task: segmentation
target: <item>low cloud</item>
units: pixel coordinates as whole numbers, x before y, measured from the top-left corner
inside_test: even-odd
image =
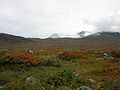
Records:
[[[99,19],[95,21],[90,21],[84,20],[86,21],[88,25],[91,25],[95,28],[91,31],[96,32],[107,31],[116,32],[120,32],[120,14],[119,13],[115,14],[114,12],[114,15],[110,16],[102,17]]]

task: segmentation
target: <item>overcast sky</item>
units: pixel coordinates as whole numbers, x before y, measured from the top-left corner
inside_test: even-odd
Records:
[[[120,31],[120,0],[0,0],[0,33],[8,33],[22,36],[29,37],[47,37],[54,33],[70,34],[74,34],[81,31],[88,31],[92,32],[101,31]]]

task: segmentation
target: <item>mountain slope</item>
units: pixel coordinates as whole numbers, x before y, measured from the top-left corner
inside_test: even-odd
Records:
[[[80,37],[78,38],[83,38],[91,34],[91,32],[86,31],[82,31],[76,34]]]
[[[3,43],[17,43],[24,42],[31,41],[33,40],[22,37],[9,34],[1,33],[0,34],[0,42]]]
[[[41,42],[48,43],[52,43],[50,44],[56,43],[60,43],[58,44],[64,43],[64,44],[69,42],[70,44],[73,43],[79,43],[83,44],[81,43],[85,44],[83,43],[87,44],[90,43],[88,44],[92,43],[91,44],[97,43],[101,44],[106,43],[119,43],[120,41],[120,33],[116,32],[97,32],[99,33],[95,33],[87,36],[83,38],[74,38],[76,37],[72,38],[66,38],[69,36],[63,37],[65,38],[60,38],[60,36],[54,35],[52,36],[54,37],[44,39],[34,38],[26,38],[18,36],[8,34],[2,33],[0,33],[0,43],[15,43],[30,42],[36,42],[40,43],[38,42],[43,43]]]
[[[98,32],[93,34],[92,34],[82,39],[83,41],[94,42],[119,42],[120,40],[120,33],[116,32]]]

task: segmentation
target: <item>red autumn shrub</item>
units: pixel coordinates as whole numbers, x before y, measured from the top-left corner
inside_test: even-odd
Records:
[[[116,57],[111,60],[114,62],[120,62],[120,57]]]
[[[16,62],[16,57],[15,59],[16,53],[15,52],[11,52],[7,53],[3,54],[4,53],[0,54],[0,63],[1,65],[14,63]]]
[[[120,50],[111,50],[111,54],[115,57],[120,57]]]
[[[21,53],[17,55],[18,58],[21,62],[34,64],[38,64],[38,57],[30,53]]]
[[[72,51],[66,51],[58,55],[59,57],[60,58],[65,60],[69,60],[77,58],[80,58],[82,56],[81,53],[82,52]]]
[[[80,65],[83,65],[87,63],[88,62],[84,60],[80,60],[79,64],[80,62]]]
[[[109,62],[108,64],[107,62],[107,67],[111,67],[120,66],[120,62]]]
[[[8,52],[10,53],[3,55],[5,56],[0,57],[0,63],[3,64],[16,64],[25,63],[29,63],[33,65],[35,65],[39,63],[38,61],[38,57],[37,56],[30,53],[20,53],[12,52]]]

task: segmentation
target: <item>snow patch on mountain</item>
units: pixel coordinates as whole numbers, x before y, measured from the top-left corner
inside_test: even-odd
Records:
[[[52,34],[49,38],[83,38],[91,34],[91,32],[83,31],[80,32],[75,34],[64,34],[56,33]]]
[[[102,34],[99,32],[91,34],[93,36],[98,36]]]
[[[78,38],[80,37],[76,34],[77,35],[68,35],[57,33],[52,34],[49,38]]]

